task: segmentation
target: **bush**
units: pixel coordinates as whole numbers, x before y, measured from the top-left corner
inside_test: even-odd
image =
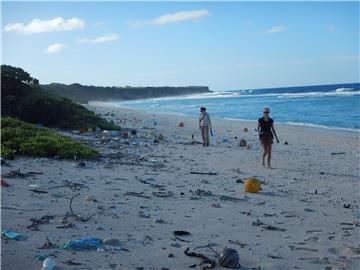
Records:
[[[6,117],[2,119],[1,126],[1,156],[7,158],[13,158],[15,154],[21,154],[39,157],[53,157],[58,156],[61,158],[89,158],[98,155],[96,151],[80,143],[75,141],[68,137],[60,135],[45,128],[39,128],[32,124],[29,124],[14,118]]]

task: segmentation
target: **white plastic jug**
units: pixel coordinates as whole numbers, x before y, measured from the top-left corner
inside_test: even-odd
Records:
[[[55,268],[56,264],[54,260],[51,258],[50,257],[46,258],[43,262],[43,265],[42,270],[53,270]]]

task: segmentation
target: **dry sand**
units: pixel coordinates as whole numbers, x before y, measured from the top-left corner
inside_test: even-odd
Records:
[[[84,141],[97,148],[103,156],[99,160],[85,161],[85,166],[79,166],[79,161],[20,157],[2,166],[2,177],[11,187],[1,187],[2,230],[11,229],[26,237],[18,241],[1,239],[2,269],[41,269],[41,256],[50,256],[57,262],[57,269],[142,269],[187,269],[194,264],[198,265],[202,260],[184,255],[184,249],[210,245],[219,252],[226,246],[234,248],[239,252],[242,269],[359,269],[360,258],[359,233],[359,133],[281,125],[275,125],[281,142],[273,147],[272,171],[261,166],[261,149],[257,138],[252,131],[256,126],[256,122],[232,121],[212,119],[216,137],[212,137],[211,146],[206,148],[199,144],[189,145],[192,133],[199,142],[200,136],[197,126],[197,118],[148,114],[138,111],[106,106],[99,103],[88,106],[102,115],[110,111],[108,117],[128,129],[135,128],[140,139],[140,146],[120,138],[111,139],[109,135],[89,133],[83,135],[65,134]],[[110,238],[119,240],[119,246],[108,246],[93,251],[71,251],[60,248],[66,241],[83,237]],[[75,225],[71,228],[57,228],[68,211],[70,198],[79,193],[72,205],[74,213],[86,216],[97,214],[88,221],[82,222],[70,217],[69,221]],[[254,175],[263,182],[262,191],[256,194],[244,193],[241,181]],[[31,218],[40,218],[46,215],[54,216],[48,223],[39,225],[37,231],[28,228]],[[9,171],[19,169],[23,172],[35,171],[44,173],[25,177],[7,177]],[[49,249],[36,249],[44,244],[46,238],[60,247]],[[174,229],[188,231],[191,235],[176,239],[173,234]],[[216,260],[214,252],[207,248],[195,249]],[[150,136],[164,134],[165,141],[153,143]],[[237,145],[241,137],[251,145],[251,149],[242,148]],[[189,174],[193,171],[200,172],[213,172],[217,175]],[[140,192],[144,197],[124,195],[128,192]],[[63,263],[70,260],[82,264],[77,266]],[[39,194],[29,190],[36,189],[49,192]],[[186,125],[182,128],[176,127],[181,120]],[[279,232],[268,228],[284,229]],[[216,269],[223,269],[217,262]],[[250,132],[242,131],[246,126]]]

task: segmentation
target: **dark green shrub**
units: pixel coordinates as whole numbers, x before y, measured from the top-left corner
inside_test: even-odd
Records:
[[[45,128],[39,128],[32,124],[29,124],[19,120],[8,117],[2,118],[1,127],[1,156],[8,158],[12,158],[16,154],[21,154],[40,157],[53,157],[58,156],[61,158],[89,158],[98,155],[96,151],[80,143],[75,141],[68,137],[60,135],[52,131]]]

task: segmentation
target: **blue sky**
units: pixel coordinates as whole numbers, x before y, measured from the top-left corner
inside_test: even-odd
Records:
[[[133,3],[123,2],[64,2],[60,3],[40,2],[33,3],[19,2],[2,2],[2,63],[21,67],[44,83],[77,83],[108,86],[165,86],[207,85],[213,90],[225,90],[355,82],[359,82],[359,2],[265,2],[176,2]]]

